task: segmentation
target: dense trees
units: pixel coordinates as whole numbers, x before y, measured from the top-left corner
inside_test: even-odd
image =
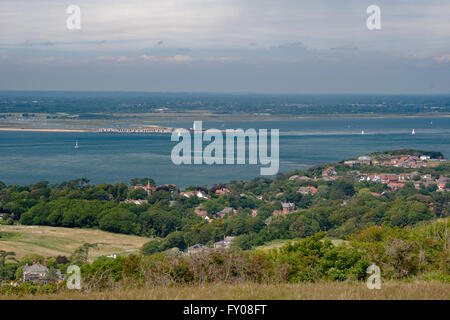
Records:
[[[159,186],[148,195],[146,190],[134,186],[150,183],[154,186],[154,181],[149,178],[137,178],[128,183],[90,185],[88,180],[83,178],[52,185],[45,181],[26,186],[0,184],[0,213],[4,214],[0,223],[11,224],[17,222],[28,225],[42,225],[89,228],[99,228],[106,231],[138,235],[162,239],[156,251],[163,251],[171,246],[183,249],[196,243],[209,244],[222,239],[224,235],[237,237],[235,242],[243,248],[249,248],[276,239],[304,238],[323,230],[332,236],[343,238],[367,227],[383,224],[402,227],[413,225],[438,217],[448,217],[450,212],[450,192],[436,192],[436,184],[417,191],[412,182],[394,192],[382,184],[370,182],[355,182],[354,173],[349,167],[341,163],[334,163],[340,177],[337,181],[311,180],[288,180],[294,174],[311,178],[320,176],[323,169],[330,165],[317,166],[307,170],[297,170],[288,174],[278,174],[275,179],[257,178],[247,182],[236,181],[225,185],[216,185],[209,190],[205,187],[193,186],[187,189],[209,191],[209,199],[180,196],[174,186]],[[297,211],[285,216],[273,216],[274,210],[282,210],[281,202],[293,202]],[[448,173],[448,166],[444,164],[434,168],[424,168],[419,171],[437,176]],[[303,186],[315,187],[318,191],[313,194],[303,194],[297,191]],[[140,205],[123,202],[126,198],[148,200]],[[214,191],[225,187],[230,190],[230,194],[218,195]],[[225,208],[232,208],[222,219],[216,214]],[[205,211],[210,219],[209,223],[195,212],[201,213]],[[401,172],[409,169],[391,168]],[[372,170],[381,169],[371,166]]]

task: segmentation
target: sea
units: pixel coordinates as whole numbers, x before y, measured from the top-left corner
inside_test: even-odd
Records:
[[[260,165],[174,165],[171,160],[171,150],[177,142],[171,141],[171,134],[129,134],[107,133],[21,132],[5,132],[0,132],[0,180],[7,184],[17,184],[24,185],[44,181],[58,183],[83,177],[95,184],[103,183],[128,182],[133,178],[144,177],[153,178],[157,184],[173,183],[183,188],[192,185],[206,186],[233,181],[247,181],[260,176]],[[450,157],[450,117],[323,117],[295,118],[287,121],[203,122],[203,128],[230,129],[280,129],[280,167],[279,172],[285,173],[297,169],[305,169],[315,165],[346,159],[373,152],[405,148],[442,152],[446,158]],[[165,126],[191,128],[193,123],[177,123],[161,123]],[[79,149],[74,147],[78,140]]]

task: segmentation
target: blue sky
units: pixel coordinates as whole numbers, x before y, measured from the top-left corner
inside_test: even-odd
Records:
[[[0,5],[0,90],[109,90],[298,93],[450,93],[450,1],[440,0],[348,0],[344,1],[324,0],[309,1],[293,0],[268,1],[264,0],[69,0],[1,0]],[[381,30],[369,31],[366,26],[366,8],[374,3],[381,8]],[[73,3],[81,8],[81,30],[66,29],[66,8]]]

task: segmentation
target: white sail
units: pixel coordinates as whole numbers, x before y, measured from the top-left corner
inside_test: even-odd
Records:
[[[412,135],[414,135],[415,134],[415,130],[413,129],[412,131]]]
[[[79,140],[77,140],[74,148],[77,149],[79,148],[78,141]]]

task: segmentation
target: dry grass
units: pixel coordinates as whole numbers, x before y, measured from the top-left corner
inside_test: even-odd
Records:
[[[19,299],[91,299],[104,300],[115,299],[138,300],[218,300],[223,299],[230,300],[237,299],[276,300],[281,299],[292,300],[320,300],[324,299],[333,300],[400,300],[419,299],[450,300],[450,284],[441,283],[436,281],[427,282],[423,281],[416,281],[412,282],[392,282],[384,283],[381,290],[368,290],[364,283],[353,284],[349,283],[332,282],[309,284],[285,284],[275,285],[247,283],[239,284],[216,284],[204,286],[160,287],[154,288],[126,289],[126,288],[90,293],[69,291],[61,293],[36,296],[24,296]],[[11,297],[0,297],[0,299],[11,299]]]
[[[12,226],[0,225],[0,233],[2,233],[2,238],[0,238],[0,249],[8,251],[15,251],[18,258],[31,253],[37,253],[45,256],[70,255],[73,251],[84,243],[102,243],[98,250],[94,249],[90,250],[89,254],[91,259],[99,256],[113,253],[118,254],[125,254],[135,252],[146,242],[150,240],[147,238],[106,232],[98,230],[39,226]]]

